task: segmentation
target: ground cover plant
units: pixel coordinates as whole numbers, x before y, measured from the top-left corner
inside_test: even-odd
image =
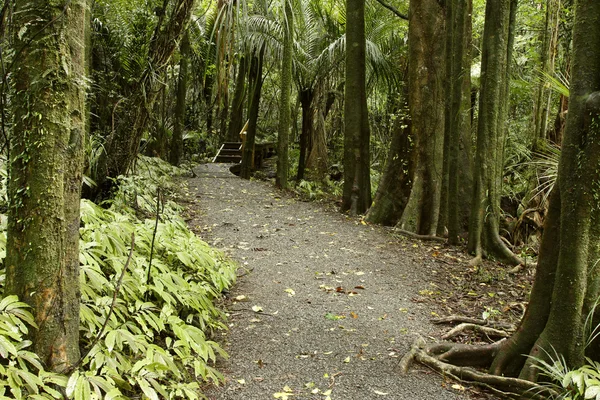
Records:
[[[218,356],[226,356],[218,344],[210,340],[211,333],[225,328],[222,312],[214,306],[214,300],[235,281],[235,265],[193,234],[179,214],[181,209],[167,197],[173,187],[169,175],[183,171],[159,160],[141,157],[137,165],[138,174],[120,179],[114,199],[100,206],[88,200],[81,200],[80,282],[81,286],[80,333],[82,359],[75,367],[61,374],[45,371],[38,357],[28,349],[31,344],[25,337],[30,330],[36,327],[28,306],[15,296],[4,297],[0,303],[0,399],[46,399],[66,397],[72,399],[119,399],[138,398],[142,394],[148,399],[204,398],[199,389],[203,382],[219,382],[223,376],[211,366]],[[6,241],[4,222],[0,239],[0,257],[4,258]],[[157,192],[160,216],[156,218]],[[4,269],[2,269],[0,284],[4,286]]]

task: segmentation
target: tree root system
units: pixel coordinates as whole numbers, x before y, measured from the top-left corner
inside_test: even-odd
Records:
[[[477,366],[483,366],[477,364],[485,364],[495,353],[499,348],[502,341],[482,346],[470,345],[459,345],[451,343],[445,343],[428,345],[423,338],[419,337],[412,346],[410,351],[401,359],[398,367],[401,374],[407,374],[414,361],[428,367],[442,375],[458,381],[481,387],[505,398],[546,399],[550,398],[556,394],[551,389],[529,381],[515,378],[492,375],[473,368],[455,365],[459,364]]]

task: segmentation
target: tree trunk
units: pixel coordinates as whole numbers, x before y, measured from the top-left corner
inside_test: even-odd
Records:
[[[244,179],[250,179],[254,164],[254,149],[256,138],[260,101],[263,82],[263,78],[262,73],[265,48],[264,45],[252,58],[250,68],[249,78],[250,82],[250,91],[248,111],[248,116],[249,122],[243,149],[240,177]]]
[[[298,182],[304,179],[306,165],[307,153],[310,146],[310,140],[313,136],[312,132],[314,128],[313,121],[312,105],[314,97],[314,88],[304,88],[300,90],[299,96],[302,113],[302,124],[299,145],[299,153],[298,168],[296,180]]]
[[[227,141],[234,142],[238,142],[240,139],[240,133],[242,130],[245,122],[244,119],[244,102],[246,94],[247,59],[244,55],[239,60],[238,68],[235,91],[232,103],[232,107],[227,137]]]
[[[85,88],[86,52],[84,39],[87,32],[89,4],[86,0],[72,0],[68,8],[59,0],[19,0],[15,2],[14,24],[23,28],[15,36],[15,48],[22,49],[13,69],[14,92],[11,103],[14,119],[13,133],[10,139],[11,150],[8,192],[9,203],[6,259],[3,264],[7,267],[5,295],[14,294],[32,307],[37,329],[31,331],[29,335],[33,342],[33,348],[48,369],[59,372],[64,371],[78,361],[79,353],[79,210],[86,122]]]
[[[413,135],[416,140],[416,158],[415,175],[409,202],[404,211],[400,224],[404,229],[411,230],[424,235],[435,235],[437,229],[441,200],[441,189],[443,169],[444,122],[444,91],[443,87],[445,70],[444,59],[444,9],[437,0],[412,0],[410,4],[409,17],[409,105]]]
[[[164,17],[160,18],[151,40],[148,58],[148,67],[140,78],[136,86],[138,90],[131,96],[129,103],[130,107],[124,107],[132,116],[132,124],[124,129],[119,129],[113,132],[107,139],[104,153],[98,162],[96,181],[101,196],[106,196],[112,185],[110,178],[115,178],[120,175],[126,174],[138,154],[140,142],[147,128],[150,114],[159,93],[160,82],[156,81],[155,77],[160,76],[161,72],[167,66],[172,54],[185,31],[194,7],[194,0],[177,0],[171,9],[170,17],[164,22]],[[168,11],[164,10],[162,15],[166,15]]]
[[[559,20],[559,15],[560,9],[558,0],[550,0],[546,2],[546,8],[545,27],[542,33],[542,45],[540,51],[540,69],[543,75],[554,76],[554,65],[556,54],[556,47],[558,38]],[[541,83],[538,86],[535,100],[534,109],[532,148],[535,149],[539,148],[538,141],[546,139],[548,128],[548,119],[551,102],[551,92],[542,75]]]
[[[473,202],[469,233],[469,250],[475,254],[477,262],[484,254],[492,256],[498,260],[508,264],[518,264],[522,261],[512,253],[500,238],[499,233],[500,200],[503,171],[503,153],[506,129],[509,69],[511,11],[511,5],[517,6],[515,0],[489,0],[486,5],[486,14],[483,41],[481,88],[478,122],[477,145],[473,194]]]
[[[279,112],[278,147],[278,155],[276,177],[276,185],[282,189],[287,189],[288,185],[289,163],[289,135],[291,119],[291,113],[290,94],[292,83],[292,65],[293,37],[294,21],[290,0],[282,0],[285,2],[284,9],[284,37],[281,79],[281,94]]]
[[[516,333],[509,339],[501,343],[491,364],[491,372],[498,375],[519,376],[524,379],[536,380],[540,372],[536,366],[541,361],[552,363],[557,355],[565,359],[568,368],[578,368],[584,361],[584,352],[587,339],[584,330],[585,320],[597,303],[600,281],[597,265],[600,254],[599,235],[600,210],[598,203],[600,180],[597,170],[600,163],[600,24],[600,3],[584,0],[580,0],[576,2],[573,48],[573,73],[571,91],[571,101],[564,141],[559,166],[558,181],[551,195],[549,209],[542,240],[536,275],[527,310]],[[587,353],[597,362],[600,355],[597,350],[598,338]]]
[[[471,1],[461,0],[454,0],[447,3],[447,45],[446,52],[448,92],[446,99],[445,134],[444,155],[445,166],[444,171],[444,178],[448,183],[445,200],[442,189],[442,201],[446,200],[446,208],[442,203],[442,210],[446,210],[446,221],[448,232],[448,240],[450,244],[457,245],[461,231],[460,215],[461,211],[461,198],[459,188],[466,183],[461,180],[465,175],[460,173],[459,165],[464,164],[465,152],[468,164],[470,159],[469,149],[470,142],[461,148],[461,142],[467,130],[466,138],[470,139],[470,112],[469,108],[470,88],[470,68],[471,62],[469,48],[471,44],[471,22],[470,17],[472,9]],[[444,230],[438,224],[438,234]]]
[[[309,179],[315,181],[322,181],[325,177],[328,171],[328,159],[327,148],[326,129],[325,122],[330,109],[335,99],[335,95],[331,93],[325,94],[323,85],[319,85],[316,90],[315,104],[312,107],[313,122],[312,137],[309,141],[309,150],[306,159],[306,169]]]
[[[347,23],[346,40],[346,81],[344,114],[345,122],[344,145],[344,182],[342,210],[348,211],[353,215],[366,213],[371,204],[370,165],[370,131],[368,115],[366,88],[366,50],[365,27],[365,0],[346,0]]]
[[[174,165],[179,165],[183,154],[183,135],[185,127],[186,105],[188,65],[188,58],[190,46],[188,33],[186,32],[182,40],[180,47],[180,53],[179,74],[177,88],[177,94],[175,110],[175,120],[173,133],[171,142],[169,158],[170,163]]]
[[[411,21],[409,27],[409,50],[410,54],[409,73],[409,102],[413,133],[416,140],[416,170],[412,189],[408,204],[399,223],[403,228],[429,235],[435,234],[441,207],[441,197],[442,183],[448,180],[442,180],[444,132],[444,100],[443,79],[444,73],[443,42],[444,32],[443,9],[437,1],[411,2]]]
[[[394,226],[400,219],[408,201],[412,185],[412,178],[414,165],[413,158],[413,140],[410,136],[411,134],[410,121],[404,120],[398,120],[395,125],[392,141],[384,170],[373,204],[369,210],[366,217],[367,221],[388,226]]]

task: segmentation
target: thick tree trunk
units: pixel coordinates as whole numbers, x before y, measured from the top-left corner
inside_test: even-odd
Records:
[[[84,39],[87,31],[89,4],[86,0],[72,0],[68,8],[59,0],[19,0],[15,2],[14,26],[24,27],[15,36],[15,48],[22,49],[15,63],[13,78],[15,89],[11,103],[14,117],[14,126],[11,138],[10,176],[8,190],[9,203],[6,259],[4,263],[7,269],[5,295],[16,294],[23,301],[31,305],[38,328],[30,332],[33,348],[47,368],[58,372],[65,371],[79,359],[79,210],[86,122],[85,91],[86,52]]]
[[[227,137],[227,141],[236,142],[240,141],[240,133],[242,130],[245,122],[244,119],[244,102],[246,94],[247,59],[244,55],[239,59],[236,84],[232,105]]]
[[[416,155],[415,176],[409,202],[399,223],[402,228],[424,235],[435,235],[437,229],[441,200],[441,192],[443,168],[444,126],[444,90],[443,86],[445,73],[444,54],[445,35],[444,10],[437,0],[411,0],[409,14],[409,105],[413,135],[416,140]]]
[[[179,73],[177,89],[177,94],[175,110],[175,120],[173,134],[170,147],[169,160],[171,164],[176,165],[180,164],[183,153],[183,135],[185,127],[186,106],[188,63],[187,56],[188,58],[190,46],[188,33],[186,33],[180,46],[180,54]]]
[[[370,129],[368,115],[366,87],[366,50],[365,27],[365,0],[346,0],[347,23],[346,40],[346,78],[344,114],[345,122],[344,145],[344,181],[342,210],[348,211],[353,215],[366,213],[371,204],[370,165]]]
[[[152,109],[159,93],[159,83],[155,79],[167,65],[171,56],[183,34],[190,19],[194,4],[194,0],[178,0],[172,5],[169,17],[165,22],[165,17],[160,18],[152,37],[148,57],[148,67],[140,78],[136,86],[138,90],[131,97],[128,103],[131,107],[124,107],[132,116],[132,125],[115,130],[107,139],[104,154],[98,162],[97,175],[94,177],[102,196],[106,195],[114,182],[108,178],[115,178],[120,175],[126,174],[138,154],[140,142],[146,130]],[[162,15],[169,14],[165,9]]]
[[[475,254],[477,262],[484,254],[492,256],[498,260],[510,264],[517,264],[521,262],[500,239],[499,232],[500,199],[503,171],[503,152],[506,129],[508,85],[509,55],[511,51],[510,38],[511,5],[516,5],[514,0],[490,0],[486,5],[486,15],[483,40],[481,88],[479,111],[472,212],[469,233],[469,250]]]
[[[249,78],[250,82],[250,92],[248,110],[248,117],[249,121],[243,150],[240,177],[244,179],[250,179],[254,162],[254,149],[256,138],[259,110],[263,81],[263,73],[262,73],[265,48],[264,45],[252,58],[250,68]]]

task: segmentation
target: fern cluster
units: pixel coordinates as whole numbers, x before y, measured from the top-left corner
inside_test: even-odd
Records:
[[[166,200],[160,207],[161,218],[157,223],[150,278],[148,282],[147,274],[155,226],[156,194],[159,187],[166,191],[169,185],[166,173],[174,172],[161,161],[144,158],[138,162],[139,175],[122,179],[119,191],[107,209],[86,200],[81,201],[80,281],[81,285],[80,333],[82,354],[86,355],[79,368],[67,376],[45,372],[35,354],[26,350],[30,344],[24,337],[35,325],[26,305],[13,297],[6,297],[0,303],[0,399],[13,398],[49,399],[66,397],[74,399],[119,399],[138,398],[142,394],[147,399],[202,398],[199,385],[208,381],[219,381],[223,378],[212,366],[218,355],[225,356],[223,350],[207,337],[211,332],[225,328],[222,314],[214,304],[220,293],[231,285],[235,278],[235,268],[233,264],[190,232],[176,204]],[[109,314],[118,281],[128,258],[133,233],[135,237],[135,248],[128,267],[123,276],[113,312]],[[5,254],[5,232],[0,235],[0,258]],[[110,314],[104,333],[100,330]]]

